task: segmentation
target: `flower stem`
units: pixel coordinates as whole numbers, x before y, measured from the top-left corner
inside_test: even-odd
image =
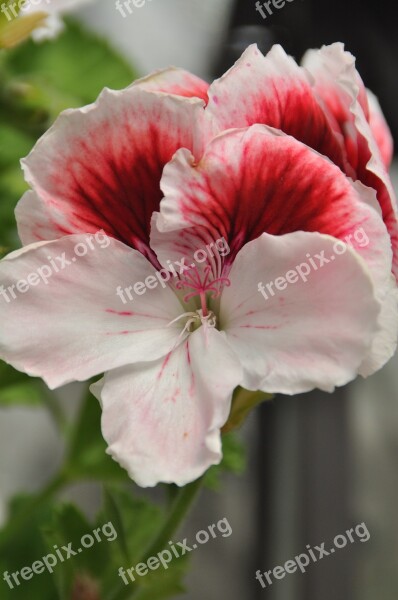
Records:
[[[201,488],[204,477],[202,477],[180,489],[173,503],[170,511],[162,527],[145,552],[143,558],[138,562],[146,562],[150,557],[155,556],[162,551],[177,531],[191,508]],[[141,590],[140,586],[131,587],[127,587],[121,582],[108,600],[120,600],[129,599],[136,595]]]
[[[153,541],[146,554],[146,559],[154,555],[163,550],[166,545],[177,531],[183,520],[187,515],[197,496],[202,484],[203,478],[200,478],[195,481],[182,488],[177,495],[171,509],[169,516],[157,536]]]

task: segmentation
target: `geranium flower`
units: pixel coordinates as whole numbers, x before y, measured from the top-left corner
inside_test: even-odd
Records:
[[[16,368],[43,378],[51,388],[106,373],[92,388],[103,408],[102,428],[110,453],[140,485],[149,487],[161,481],[184,485],[221,460],[220,430],[228,419],[233,391],[238,385],[250,390],[294,394],[317,388],[329,391],[355,378],[359,372],[365,377],[381,367],[394,353],[397,335],[397,291],[392,265],[393,196],[372,128],[377,127],[377,139],[386,155],[381,118],[367,120],[366,139],[360,131],[349,138],[369,147],[371,172],[387,189],[361,184],[347,148],[353,146],[342,134],[310,76],[275,46],[266,59],[252,46],[225,76],[210,86],[178,68],[156,73],[119,92],[104,90],[94,105],[64,112],[22,163],[30,188],[16,209],[20,237],[25,247],[0,262],[0,356]],[[117,292],[141,282],[127,306]],[[194,263],[198,248],[213,248],[201,265]],[[94,247],[100,230],[111,238],[103,249]],[[306,277],[287,276],[305,263],[311,267]],[[47,285],[33,276],[51,265]],[[160,270],[169,275],[161,285],[156,273]],[[261,292],[261,283],[269,282],[267,299]],[[181,265],[177,276],[171,274],[171,264]],[[76,257],[77,246],[92,249]],[[330,49],[347,60],[339,45]],[[227,254],[214,242],[223,239]],[[349,108],[360,113],[354,97]],[[356,117],[350,123],[355,130],[359,122]]]

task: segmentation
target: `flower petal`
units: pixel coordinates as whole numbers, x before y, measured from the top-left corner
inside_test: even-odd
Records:
[[[158,207],[162,196],[159,185],[163,168],[178,148],[185,147],[201,154],[200,124],[203,117],[203,101],[149,92],[133,86],[118,93],[107,89],[102,92],[96,104],[77,110],[65,111],[45,135],[41,138],[23,164],[26,178],[46,206],[51,218],[50,228],[59,229],[59,235],[97,231],[102,228],[110,235],[152,257],[152,253],[148,245],[151,215]],[[42,222],[33,221],[30,234],[25,230],[23,243],[38,241],[37,231],[44,228]],[[25,198],[22,212],[30,209]],[[48,219],[46,214],[41,221]]]
[[[18,234],[20,239],[25,246],[40,240],[48,241],[58,239],[64,230],[64,235],[69,235],[69,222],[67,216],[60,213],[57,216],[57,220],[53,222],[53,216],[51,206],[45,203],[35,191],[29,190],[22,196],[15,209],[15,213],[18,229]]]
[[[392,252],[391,243],[387,229],[381,218],[381,211],[376,196],[375,190],[366,187],[358,181],[353,184],[361,199],[374,210],[361,210],[362,216],[362,224],[354,233],[354,238],[349,241],[350,245],[364,258],[370,270],[375,287],[376,297],[382,306],[378,321],[379,325],[379,331],[374,338],[372,346],[361,367],[360,374],[364,376],[368,376],[380,369],[394,355],[397,346],[398,326],[397,282],[391,272],[392,264]]]
[[[320,155],[291,137],[260,125],[256,125],[244,130],[231,130],[217,137],[208,145],[201,161],[197,164],[187,150],[180,150],[165,168],[161,184],[165,197],[161,203],[161,210],[156,222],[158,230],[165,234],[165,243],[170,245],[170,232],[176,232],[174,245],[180,251],[187,243],[186,228],[205,228],[213,241],[224,236],[232,251],[225,259],[230,263],[244,244],[265,232],[275,235],[294,232],[298,230],[315,231],[343,239],[369,220],[371,228],[368,233],[374,246],[384,235],[387,246],[386,262],[389,258],[389,239],[384,227],[374,210],[367,205],[370,201],[362,188],[355,188],[341,170]],[[152,236],[158,253],[161,246],[161,235]]]
[[[173,483],[182,486],[202,475],[209,466],[220,463],[221,449],[220,429],[229,417],[232,393],[241,380],[242,372],[239,362],[219,331],[201,327],[186,339],[184,343],[162,360],[123,368],[107,374],[105,378],[90,388],[100,400],[103,408],[102,428],[104,436],[109,445],[108,452],[125,468],[136,483],[144,487],[153,486],[160,482]]]
[[[380,135],[375,139],[372,129],[374,122],[374,103],[369,107],[367,94],[355,66],[355,58],[348,52],[344,51],[344,44],[337,43],[330,46],[326,46],[317,51],[308,51],[304,58],[303,64],[311,73],[315,80],[315,90],[328,109],[329,113],[344,137],[350,161],[356,172],[356,177],[366,185],[376,189],[378,200],[382,209],[383,217],[391,237],[394,255],[394,272],[398,279],[398,215],[397,204],[393,188],[379,147],[376,139],[380,139]]]
[[[379,333],[375,336],[370,351],[365,358],[360,368],[359,372],[364,378],[374,373],[384,366],[387,362],[395,353],[397,347],[398,327],[398,291],[395,278],[391,275],[390,279],[380,298],[382,306],[378,321],[380,329]]]
[[[157,92],[162,92],[187,97],[196,97],[208,102],[208,97],[207,92],[209,87],[208,83],[185,70],[174,67],[168,68],[156,71],[149,75],[135,81],[131,86],[137,86],[148,91]]]
[[[13,253],[0,262],[0,318],[2,325],[0,335],[0,357],[18,369],[34,376],[42,377],[50,387],[54,388],[74,380],[85,380],[104,371],[140,361],[154,360],[167,354],[181,339],[182,323],[168,324],[182,313],[181,304],[170,289],[157,285],[156,289],[140,288],[140,295],[133,293],[131,302],[124,291],[125,305],[117,293],[117,288],[131,286],[154,274],[154,268],[140,253],[113,239],[98,234],[94,236],[67,236],[55,242],[40,242]]]
[[[308,50],[303,59],[303,65],[313,76],[315,81],[314,85],[317,93],[326,107],[330,118],[334,120],[335,127],[346,139],[347,150],[351,155],[352,162],[356,162],[352,153],[356,154],[358,150],[357,131],[349,125],[355,125],[354,112],[351,105],[358,102],[364,117],[369,124],[386,168],[390,166],[393,153],[393,143],[392,136],[376,97],[370,90],[366,90],[361,78],[356,68],[354,55],[344,50],[344,43],[335,43],[317,50]]]
[[[229,274],[231,286],[223,290],[220,312],[220,322],[233,349],[238,355],[245,369],[243,387],[275,393],[296,394],[316,388],[329,391],[354,379],[376,333],[380,304],[375,297],[373,284],[365,262],[350,247],[340,256],[335,249],[335,238],[317,233],[298,232],[281,236],[263,235],[243,248],[238,255]],[[320,256],[329,262],[321,264]],[[263,294],[258,290],[263,283]],[[317,268],[310,263],[311,258]]]
[[[268,54],[264,57],[255,45],[251,45],[233,67],[222,77],[209,87],[209,102],[205,112],[210,121],[213,133],[218,133],[227,129],[245,127],[258,123],[268,125],[281,130],[327,156],[336,164],[344,170],[349,169],[343,144],[332,128],[312,89],[312,83],[307,72],[299,67],[294,60],[286,54],[281,46],[275,45]]]
[[[378,99],[370,90],[367,90],[369,113],[369,124],[380,151],[384,163],[387,169],[390,167],[393,156],[393,140],[392,135],[380,106]]]
[[[365,187],[359,182],[352,184],[338,168],[310,149],[290,137],[257,125],[245,130],[228,132],[220,136],[209,145],[201,162],[197,165],[187,151],[180,150],[165,169],[162,184],[165,195],[159,215],[155,215],[156,225],[152,231],[153,246],[162,262],[168,257],[185,256],[189,265],[196,248],[206,248],[208,243],[203,230],[213,242],[224,237],[223,247],[229,247],[231,251],[224,259],[224,271],[219,269],[215,271],[217,277],[228,276],[228,270],[241,246],[265,232],[277,235],[299,231],[319,232],[339,239],[351,246],[365,260],[372,275],[377,299],[385,308],[380,315],[379,323],[380,329],[365,361],[368,366],[363,373],[380,368],[395,352],[398,323],[393,327],[393,303],[394,287],[391,283],[392,255],[390,237],[381,218],[375,190]]]

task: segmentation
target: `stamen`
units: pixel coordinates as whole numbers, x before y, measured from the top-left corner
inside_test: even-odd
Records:
[[[217,323],[216,317],[212,311],[211,311],[204,315],[202,310],[200,309],[195,312],[187,312],[180,315],[176,318],[170,322],[166,325],[169,326],[183,318],[188,318],[182,331],[180,332],[179,337],[180,339],[186,332],[191,333],[190,328],[192,324],[199,321],[203,325],[205,325],[210,328],[215,328]],[[175,348],[178,342],[175,343]]]
[[[196,312],[185,312],[177,317],[166,325],[169,326],[173,324],[182,318],[187,317],[196,317],[198,316]]]
[[[183,329],[178,337],[182,337],[186,331],[190,332],[189,331],[190,326],[197,320],[201,318],[200,317],[197,312],[187,312],[182,314],[170,322],[167,326],[169,326],[173,324],[182,318],[186,317],[190,317],[187,321]]]

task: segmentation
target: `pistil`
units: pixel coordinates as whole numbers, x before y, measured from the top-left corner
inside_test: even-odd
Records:
[[[183,297],[183,301],[187,303],[193,297],[199,296],[201,305],[201,309],[203,317],[207,317],[209,313],[206,294],[210,292],[212,294],[211,298],[217,298],[220,294],[223,286],[230,286],[230,281],[227,277],[222,277],[211,279],[212,270],[210,265],[207,265],[203,271],[203,278],[196,267],[191,268],[188,273],[177,282],[176,286],[179,290],[186,288],[193,290]]]

